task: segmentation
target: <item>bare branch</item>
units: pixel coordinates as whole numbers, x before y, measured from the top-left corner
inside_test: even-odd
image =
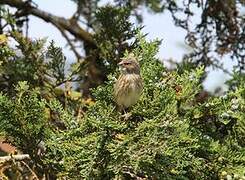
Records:
[[[47,22],[51,23],[60,30],[60,28],[61,28],[67,31],[73,35],[77,38],[85,42],[89,45],[93,46],[97,46],[96,45],[91,34],[90,33],[86,31],[78,25],[77,21],[74,21],[74,19],[68,19],[54,15],[45,11],[39,9],[30,4],[30,3],[22,1],[23,0],[1,0],[0,3],[1,4],[9,5],[10,6],[18,9],[21,10],[21,14],[18,15],[20,16],[29,15],[33,15]]]
[[[65,38],[71,49],[77,58],[78,60],[82,58],[82,56],[77,52],[76,48],[72,42],[69,38],[65,31],[60,27],[57,26],[57,27],[60,31],[63,37]]]
[[[20,162],[30,171],[33,176],[34,180],[36,179],[37,180],[39,179],[36,173],[30,168],[28,164],[23,161]]]
[[[0,157],[0,163],[4,163],[4,162],[13,160],[20,161],[21,161],[25,159],[30,159],[30,156],[27,154],[24,154],[20,155],[16,155],[4,156]]]

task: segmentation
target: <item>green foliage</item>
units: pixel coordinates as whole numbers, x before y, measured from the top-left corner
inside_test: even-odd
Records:
[[[82,64],[79,62],[72,64],[69,69],[66,65],[66,59],[62,52],[61,48],[55,46],[54,42],[51,42],[47,49],[43,49],[46,42],[45,40],[37,40],[33,41],[24,37],[19,32],[13,31],[10,36],[17,42],[16,48],[20,51],[15,51],[13,47],[10,47],[7,43],[0,46],[0,80],[0,90],[6,93],[14,95],[14,86],[20,81],[27,81],[30,87],[33,88],[37,87],[41,89],[41,94],[48,94],[48,96],[52,96],[55,94],[54,89],[67,82],[79,80],[78,74],[81,70]]]
[[[16,88],[16,96],[13,100],[7,96],[3,94],[0,95],[0,131],[4,131],[6,136],[17,148],[32,155],[37,151],[37,146],[44,138],[48,134],[49,128],[47,127],[48,119],[44,117],[45,108],[45,104],[46,104],[44,100],[40,100],[37,90],[29,90],[29,87],[26,82],[20,82]]]
[[[108,64],[106,66],[107,71],[111,72],[115,69],[117,64],[125,51],[132,49],[133,44],[136,43],[134,39],[139,29],[133,26],[129,19],[130,17],[130,10],[125,7],[120,7],[116,8],[108,5],[97,10],[96,17],[95,27],[96,31],[95,38],[100,50],[100,57],[104,60],[104,64]],[[128,43],[131,41],[132,43]]]
[[[65,65],[66,59],[62,52],[62,50],[60,48],[56,47],[55,46],[54,42],[52,41],[49,47],[46,55],[49,60],[49,58],[51,59],[47,64],[47,66],[49,70],[49,75],[54,78],[56,79],[57,83],[60,83],[64,81],[65,79]]]
[[[139,35],[140,46],[133,51],[139,60],[144,81],[144,91],[139,102],[130,109],[132,115],[126,120],[116,108],[114,103],[112,93],[115,80],[114,74],[109,76],[109,81],[104,85],[94,89],[95,104],[89,107],[83,120],[74,126],[67,124],[68,130],[54,133],[51,138],[45,141],[47,149],[44,159],[45,164],[52,164],[57,173],[57,177],[62,177],[92,179],[120,179],[140,177],[162,179],[194,179],[198,176],[202,179],[215,179],[222,178],[224,174],[242,176],[244,172],[245,154],[243,141],[244,137],[244,88],[232,91],[223,97],[211,97],[207,102],[199,104],[195,101],[195,97],[201,89],[200,80],[203,74],[203,68],[192,70],[179,74],[175,72],[164,74],[164,68],[155,57],[158,47],[158,41],[148,43]],[[57,109],[63,109],[58,105]]]

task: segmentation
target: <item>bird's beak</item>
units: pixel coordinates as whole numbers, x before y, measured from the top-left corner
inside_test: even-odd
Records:
[[[117,64],[120,66],[124,65],[123,64],[123,61],[122,61]]]

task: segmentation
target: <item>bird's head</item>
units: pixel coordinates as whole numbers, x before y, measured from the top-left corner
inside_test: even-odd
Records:
[[[140,74],[140,68],[139,64],[135,58],[136,57],[131,57],[133,56],[126,58],[122,58],[122,61],[119,63],[118,64],[122,73],[125,74]]]

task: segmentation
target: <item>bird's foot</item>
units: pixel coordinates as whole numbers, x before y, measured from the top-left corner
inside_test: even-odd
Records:
[[[121,117],[125,119],[123,120],[128,120],[132,115],[132,113],[130,112],[126,112],[128,113],[124,113]]]

